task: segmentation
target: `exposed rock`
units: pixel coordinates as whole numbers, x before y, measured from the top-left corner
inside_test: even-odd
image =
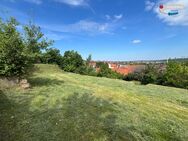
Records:
[[[27,80],[28,79],[22,79],[20,82],[20,84],[21,88],[26,89],[30,88],[31,87]]]
[[[23,84],[20,86],[24,89],[29,89],[30,88],[30,84],[28,82],[27,84]]]
[[[27,84],[28,83],[27,79],[22,79],[20,82],[20,84]]]

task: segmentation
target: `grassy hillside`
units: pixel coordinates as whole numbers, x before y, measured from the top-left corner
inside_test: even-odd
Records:
[[[188,141],[188,90],[152,85],[143,86],[134,83],[111,79],[77,75],[77,74],[66,73],[58,69],[58,66],[48,65],[37,65],[38,69],[29,80],[32,86],[31,90],[21,90],[20,88],[14,87],[10,89],[5,88],[5,84],[0,83],[0,140],[3,141],[132,141],[136,140],[147,141]]]

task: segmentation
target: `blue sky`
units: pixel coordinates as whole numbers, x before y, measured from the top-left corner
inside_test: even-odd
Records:
[[[1,0],[0,5],[0,17],[5,18],[12,16],[17,18],[21,24],[26,24],[30,20],[34,21],[35,24],[41,26],[42,30],[48,38],[55,40],[53,47],[60,49],[62,54],[67,50],[76,50],[85,58],[91,53],[94,60],[111,60],[120,61],[158,59],[162,59],[180,57],[188,57],[188,0],[110,0]],[[171,16],[166,15],[159,12],[159,4],[169,5],[170,4],[181,4],[185,7],[180,10],[179,15]]]

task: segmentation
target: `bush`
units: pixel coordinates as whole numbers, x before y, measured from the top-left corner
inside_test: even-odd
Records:
[[[76,73],[83,75],[96,76],[97,76],[97,73],[95,69],[91,67],[84,65],[80,67],[76,70]]]
[[[50,64],[55,64],[60,65],[62,60],[62,57],[60,53],[60,50],[51,48],[50,49],[46,49],[48,50],[44,53],[43,54],[41,58],[41,62],[43,63]]]
[[[129,73],[128,75],[124,76],[123,80],[129,81],[133,81],[133,80],[137,81],[141,81],[143,77],[143,73],[141,72],[139,73]]]
[[[62,56],[62,62],[61,60],[60,66],[64,71],[71,72],[77,72],[78,74],[79,70],[81,73],[81,70],[84,65],[84,61],[81,56],[81,55],[74,51],[66,51],[64,54],[63,58]]]
[[[188,89],[188,62],[185,61],[183,62],[170,61],[166,66],[166,69],[162,71],[157,65],[147,65],[146,69],[143,72],[139,73],[128,74],[128,75],[124,77],[124,80],[129,81],[135,80],[137,81],[141,81],[142,84],[149,84],[149,83],[161,85],[170,86]]]
[[[141,81],[142,84],[147,84],[151,83],[156,84],[158,77],[159,72],[159,68],[157,68],[157,66],[152,64],[148,64],[150,65],[147,65],[145,71],[144,69],[143,75]]]
[[[183,88],[187,88],[188,90],[188,62],[180,62],[170,61],[167,65],[167,69],[165,75],[165,80],[164,84],[169,86],[173,86]]]

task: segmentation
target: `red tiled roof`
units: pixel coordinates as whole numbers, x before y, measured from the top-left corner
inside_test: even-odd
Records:
[[[126,66],[120,67],[112,68],[112,70],[124,75],[126,75],[130,73],[135,73],[133,72],[139,71],[144,69],[144,66],[142,65],[128,65]]]
[[[112,63],[108,63],[110,69],[112,69],[112,70],[117,72],[118,73],[122,74],[123,75],[128,75],[130,73],[138,72],[144,69],[145,67],[145,65],[129,65],[121,66],[118,64]],[[101,69],[97,68],[96,67],[96,62],[93,61],[89,63],[90,66],[95,67],[97,72]]]
[[[120,67],[118,68],[113,68],[112,70],[117,72],[118,73],[125,75],[127,75],[129,73],[129,69],[128,68]]]

